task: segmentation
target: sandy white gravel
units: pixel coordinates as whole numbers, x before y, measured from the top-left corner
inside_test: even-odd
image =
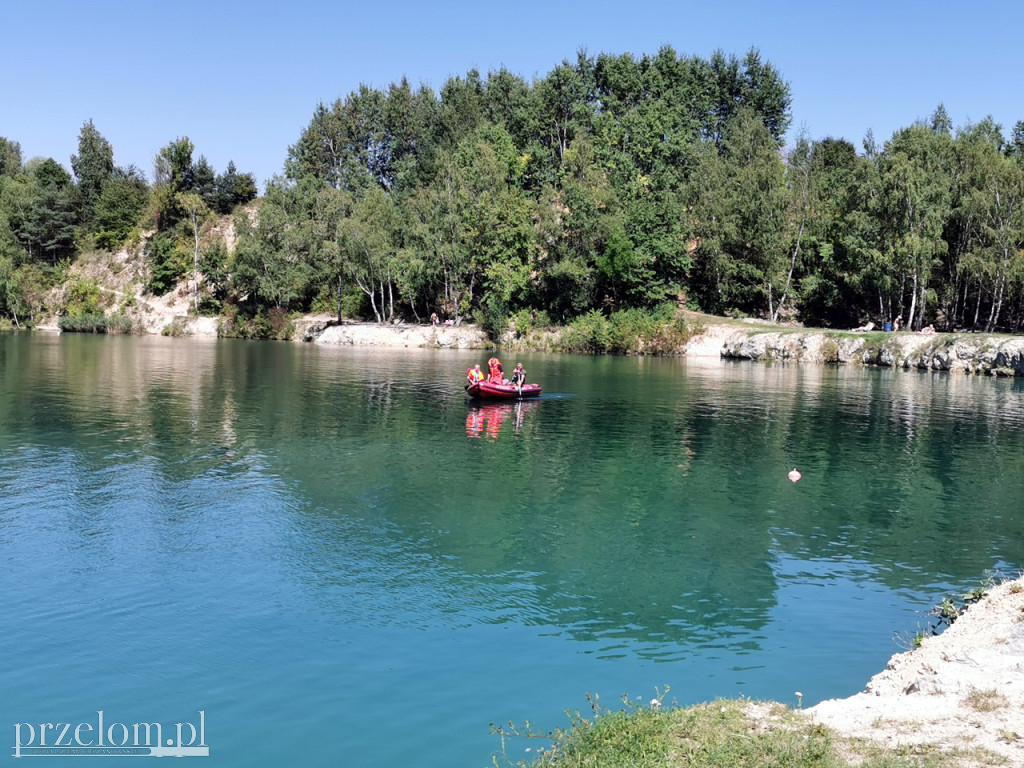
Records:
[[[912,745],[936,745],[945,750],[967,750],[960,763],[965,766],[994,764],[970,753],[981,748],[1006,758],[1011,766],[1024,766],[1024,577],[995,586],[982,601],[974,604],[941,634],[925,638],[918,648],[892,657],[886,670],[873,677],[864,691],[846,699],[826,700],[804,711],[806,715],[848,736],[870,739],[890,748]]]

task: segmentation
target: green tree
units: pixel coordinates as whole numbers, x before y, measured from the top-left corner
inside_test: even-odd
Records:
[[[21,213],[19,226],[16,233],[27,251],[30,259],[47,261],[55,265],[60,259],[69,257],[75,252],[75,228],[78,221],[70,175],[53,158],[48,158],[34,167],[30,177],[28,205]]]
[[[391,84],[387,92],[382,111],[380,130],[376,140],[381,146],[378,165],[375,175],[377,182],[392,194],[403,197],[429,177],[437,148],[432,136],[436,130],[439,108],[434,93],[424,86],[415,92],[404,77],[398,84]]]
[[[480,126],[484,117],[485,85],[478,70],[470,69],[464,78],[457,76],[449,78],[440,89],[440,104],[437,129],[441,146],[447,148],[452,148],[466,137],[473,134]]]
[[[776,316],[776,305],[788,282],[787,269],[791,261],[787,256],[785,168],[772,135],[753,113],[743,109],[730,126],[719,159],[707,150],[698,157],[690,193],[696,220],[701,268],[697,282],[700,294],[713,302],[718,311],[733,308],[746,312],[757,312],[769,317]]]
[[[747,109],[761,121],[777,144],[781,144],[783,136],[791,121],[789,110],[791,101],[790,88],[773,66],[762,61],[759,51],[751,49],[741,62],[736,56],[727,56],[720,50],[715,52],[707,63],[695,62],[696,77],[703,92],[709,96],[699,100],[707,109],[702,115],[703,135],[715,142],[716,146],[723,148],[729,126],[741,108]]]
[[[0,136],[0,177],[5,176],[14,176],[21,171],[22,163],[21,147],[19,143]]]
[[[181,137],[161,148],[154,161],[154,186],[151,200],[154,206],[154,217],[159,230],[164,231],[172,229],[182,218],[184,213],[178,206],[178,194],[195,189],[194,167],[192,159],[194,145],[188,137]]]
[[[198,312],[199,302],[199,272],[200,240],[203,229],[210,214],[210,210],[199,193],[194,192],[179,193],[177,197],[177,204],[186,215],[186,221],[193,239],[192,256],[192,284],[193,306],[194,311]]]
[[[1015,161],[1012,154],[1004,153],[1002,132],[990,117],[977,124],[967,126],[957,135],[956,148],[958,173],[955,193],[957,226],[953,230],[965,236],[962,242],[956,240],[956,245],[961,246],[957,268],[976,287],[972,325],[977,327],[983,302],[989,306],[984,330],[989,333],[999,325],[1007,298],[1020,292],[1024,271],[1024,167]]]
[[[322,104],[318,105],[311,122],[296,144],[291,147],[286,165],[286,176],[293,181],[299,181],[309,176],[321,183],[356,194],[360,193],[373,183],[385,160],[380,156],[383,148],[380,137],[384,98],[382,93],[363,84],[358,91],[350,93],[344,101],[338,99],[330,110]]]
[[[502,68],[488,74],[481,99],[481,109],[484,122],[504,127],[517,148],[524,150],[538,134],[537,118],[536,93],[523,78]]]
[[[540,124],[541,138],[552,149],[556,162],[561,163],[576,136],[589,131],[593,123],[595,82],[593,61],[580,50],[575,65],[565,60],[555,68],[536,86],[538,104],[540,111]]]
[[[342,221],[342,241],[348,275],[369,300],[377,322],[382,323],[392,321],[395,316],[396,241],[395,236],[398,225],[398,214],[390,196],[380,188],[375,187],[368,190],[363,198],[354,204],[351,216]]]
[[[917,124],[896,133],[885,146],[885,152],[879,161],[881,185],[880,210],[883,220],[887,260],[900,279],[898,306],[902,307],[903,295],[910,293],[907,326],[921,327],[933,272],[946,252],[947,244],[943,237],[945,225],[951,213],[950,165],[952,156],[952,139],[948,134]]]
[[[604,291],[610,304],[623,299],[632,279],[632,247],[624,233],[617,194],[598,162],[594,145],[589,138],[581,137],[564,155],[557,186],[552,185],[545,188],[538,203],[536,215],[537,261],[543,267],[541,279],[537,280],[537,303],[561,317],[571,317],[582,313],[594,306],[600,291]],[[613,254],[605,253],[612,230],[617,229],[621,248]]]
[[[1019,163],[1024,164],[1024,121],[1017,121],[1014,126],[1006,151],[1009,156],[1013,158]]]
[[[21,308],[21,297],[15,274],[15,267],[14,262],[10,255],[0,253],[0,311],[11,317],[16,327],[21,327],[18,315]]]
[[[81,219],[87,226],[91,226],[94,218],[94,209],[102,193],[103,185],[114,174],[113,147],[99,132],[91,119],[81,127],[78,143],[78,154],[71,156],[71,165],[76,179]]]
[[[800,306],[804,321],[835,327],[849,327],[862,324],[868,314],[878,320],[886,316],[875,304],[870,266],[878,261],[880,250],[877,221],[868,209],[877,188],[877,174],[871,159],[858,157],[854,145],[846,140],[827,138],[811,145],[809,167],[801,152],[791,159],[800,174],[809,173],[809,197],[815,209],[811,213],[812,239],[801,244],[807,253],[800,276]]]
[[[316,191],[311,217],[311,226],[312,246],[318,277],[325,283],[331,286],[336,298],[336,311],[338,323],[342,322],[343,303],[345,280],[348,270],[345,239],[346,231],[345,222],[352,216],[353,200],[352,195],[329,186]]]
[[[471,255],[462,240],[458,214],[458,189],[453,177],[454,167],[449,153],[443,151],[437,160],[441,171],[430,185],[418,188],[403,202],[403,215],[406,221],[407,245],[414,259],[423,265],[422,283],[426,307],[461,322],[460,308],[464,302],[463,286],[460,279],[462,265],[471,263]],[[473,283],[468,287],[472,296]]]
[[[777,322],[793,287],[794,273],[800,263],[803,249],[814,236],[817,222],[815,217],[816,197],[812,174],[812,145],[802,132],[798,137],[795,145],[789,153],[785,165],[785,183],[787,194],[787,210],[783,224],[784,236],[788,240],[789,262],[783,290],[771,316],[772,322]]]
[[[313,273],[311,264],[309,223],[310,218],[306,200],[291,187],[276,181],[268,184],[267,193],[257,208],[255,222],[244,212],[239,212],[234,219],[238,235],[232,279],[232,291],[239,297],[248,296],[253,304],[271,304],[281,310],[288,310],[308,294]]]
[[[94,223],[96,243],[99,247],[114,250],[124,243],[137,229],[140,219],[148,201],[149,187],[142,175],[135,167],[126,169],[115,169],[114,173],[104,182],[102,190],[94,210]]]
[[[218,189],[216,172],[205,156],[201,155],[193,164],[191,171],[191,184],[187,191],[197,193],[209,209],[215,207]]]
[[[224,173],[216,177],[215,190],[211,200],[207,200],[208,204],[219,214],[227,214],[232,212],[236,206],[248,203],[257,198],[258,191],[255,179],[251,173],[239,173],[234,163],[230,160]]]

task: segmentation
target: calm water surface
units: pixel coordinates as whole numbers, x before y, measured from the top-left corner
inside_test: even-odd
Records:
[[[467,405],[461,387],[465,368],[485,355],[450,351],[329,349],[280,343],[11,334],[0,336],[0,719],[11,740],[12,723],[113,721],[196,722],[204,709],[211,765],[487,766],[500,743],[488,723],[529,720],[542,729],[567,725],[564,709],[585,709],[587,690],[613,706],[624,691],[646,701],[667,684],[680,704],[741,695],[806,704],[854,693],[901,647],[893,639],[928,625],[927,610],[948,592],[974,588],[989,570],[1024,566],[1022,382],[960,376],[702,361],[523,356],[530,377],[546,388],[540,401],[477,408]],[[536,743],[509,744],[514,760]],[[785,476],[795,466],[804,474],[796,485]]]

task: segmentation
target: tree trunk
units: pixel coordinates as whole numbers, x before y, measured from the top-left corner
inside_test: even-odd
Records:
[[[1001,311],[1004,294],[1004,290],[1006,281],[1005,272],[1002,272],[1000,277],[996,294],[986,327],[986,333],[991,333],[997,324]]]
[[[917,303],[918,276],[916,271],[913,276],[912,289],[912,297],[910,310],[908,316],[908,325],[913,326],[915,311]],[[902,296],[902,290],[901,292],[901,298]]]
[[[957,325],[964,326],[963,320],[967,307],[969,279],[963,279],[963,287],[962,296],[958,296],[957,305],[955,305],[954,312],[949,321],[951,329]]]
[[[366,285],[362,284],[357,277],[357,284],[362,291],[371,299],[371,307],[374,313],[375,318],[378,324],[382,324],[383,320],[380,313],[377,308],[375,297],[375,290],[372,284]]]
[[[199,230],[198,217],[197,213],[193,213],[192,216],[195,240],[194,251],[193,278],[193,289],[194,309],[198,314],[198,266],[199,244]]]
[[[342,279],[340,273],[337,278],[337,320],[340,325],[342,321]]]
[[[802,220],[798,233],[798,235],[792,256],[791,261],[783,294],[775,313],[772,318],[772,322],[776,322],[779,315],[788,296],[788,291],[791,284],[792,275],[795,268],[795,263],[798,257],[802,235],[804,228],[804,220]]]
[[[455,306],[452,295],[451,284],[448,269],[444,269],[444,296],[451,306]]]
[[[926,293],[925,283],[923,280],[919,289],[920,297],[918,311],[918,315],[916,320],[911,316],[911,329],[918,329],[923,328],[925,324],[924,321],[927,300]]]

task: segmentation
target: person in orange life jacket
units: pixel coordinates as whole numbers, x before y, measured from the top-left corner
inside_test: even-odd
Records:
[[[472,385],[484,379],[484,375],[478,364],[471,368],[467,369],[467,379],[470,385]]]
[[[490,375],[489,378],[490,383],[497,384],[504,384],[502,364],[497,357],[491,357],[488,362]]]

